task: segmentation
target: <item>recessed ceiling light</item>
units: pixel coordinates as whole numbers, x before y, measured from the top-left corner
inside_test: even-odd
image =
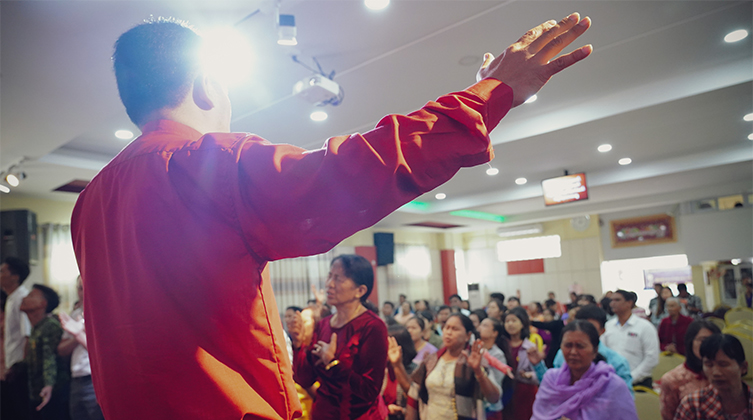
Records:
[[[612,150],[612,146],[609,144],[603,144],[599,146],[598,146],[597,150],[602,153],[604,153],[608,152]]]
[[[10,188],[4,185],[1,185],[0,183],[0,192],[4,193],[8,193],[10,192]]]
[[[518,185],[523,185],[527,183],[527,179],[522,177],[515,179],[515,183]]]
[[[493,176],[498,174],[499,173],[499,169],[492,167],[491,167],[486,170],[486,174],[490,176]]]
[[[753,113],[748,113],[750,114],[745,115],[743,119],[748,122],[753,121]]]
[[[632,163],[632,159],[630,158],[623,158],[618,161],[619,164],[624,166]]]
[[[524,103],[527,104],[534,102],[537,100],[537,95],[534,94],[534,95],[528,98]]]
[[[748,31],[743,29],[742,29],[731,32],[724,37],[725,42],[730,43],[737,42],[744,39],[748,36]]]
[[[445,193],[437,193],[435,196],[436,199],[439,200],[443,200],[447,197]]]
[[[115,133],[116,138],[123,140],[129,140],[133,138],[134,136],[133,132],[129,131],[131,130],[126,130],[122,129],[124,130],[117,130]]]
[[[9,185],[13,187],[17,187],[20,183],[19,179],[15,174],[11,173],[7,175],[6,174],[5,180]]]
[[[381,10],[385,8],[389,5],[390,1],[391,0],[365,0],[364,2],[367,8],[371,9],[372,10]]]
[[[315,111],[310,114],[310,116],[311,120],[319,122],[319,121],[323,121],[327,119],[328,118],[328,114],[326,112],[322,111]]]
[[[751,140],[753,140],[753,133],[752,133],[748,135],[748,139]]]

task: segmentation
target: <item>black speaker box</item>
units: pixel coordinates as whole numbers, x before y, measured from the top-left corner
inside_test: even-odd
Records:
[[[374,233],[374,244],[376,248],[377,260],[377,265],[381,266],[394,263],[394,235],[391,233]]]
[[[0,257],[4,258],[10,256],[17,257],[27,262],[31,265],[36,265],[38,261],[38,253],[37,230],[36,214],[28,210],[8,210],[4,211],[0,211]]]

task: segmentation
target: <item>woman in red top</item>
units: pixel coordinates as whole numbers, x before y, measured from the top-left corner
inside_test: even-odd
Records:
[[[385,323],[375,314],[367,309],[363,304],[373,288],[374,279],[371,264],[363,257],[356,255],[342,255],[333,259],[326,285],[327,303],[337,308],[336,314],[324,318],[315,325],[311,342],[294,350],[294,379],[306,389],[319,380],[320,384],[312,410],[312,419],[384,419],[387,415],[387,408],[379,397],[387,361],[387,329]]]

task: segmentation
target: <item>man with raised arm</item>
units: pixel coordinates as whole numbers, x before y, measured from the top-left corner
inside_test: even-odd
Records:
[[[202,71],[197,59],[202,37],[178,21],[158,20],[134,27],[118,38],[113,59],[119,92],[129,117],[143,132],[93,179],[76,203],[71,224],[74,247],[87,294],[85,302],[87,340],[95,389],[106,419],[223,418],[291,419],[300,411],[271,284],[261,274],[269,261],[325,252],[355,232],[367,228],[407,202],[449,180],[461,168],[487,163],[493,156],[489,133],[507,112],[537,92],[551,76],[590,55],[590,45],[556,58],[559,53],[589,27],[591,21],[574,13],[560,21],[549,21],[528,32],[496,59],[487,53],[476,83],[465,90],[440,97],[411,114],[385,116],[371,132],[330,138],[320,150],[308,151],[289,145],[277,145],[247,133],[230,133],[231,107],[226,87]]]

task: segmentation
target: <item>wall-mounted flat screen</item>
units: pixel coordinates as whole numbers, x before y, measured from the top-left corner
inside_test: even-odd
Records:
[[[542,181],[542,188],[544,196],[545,205],[548,206],[583,200],[588,199],[588,192],[585,173],[577,173],[554,178],[547,179]]]

